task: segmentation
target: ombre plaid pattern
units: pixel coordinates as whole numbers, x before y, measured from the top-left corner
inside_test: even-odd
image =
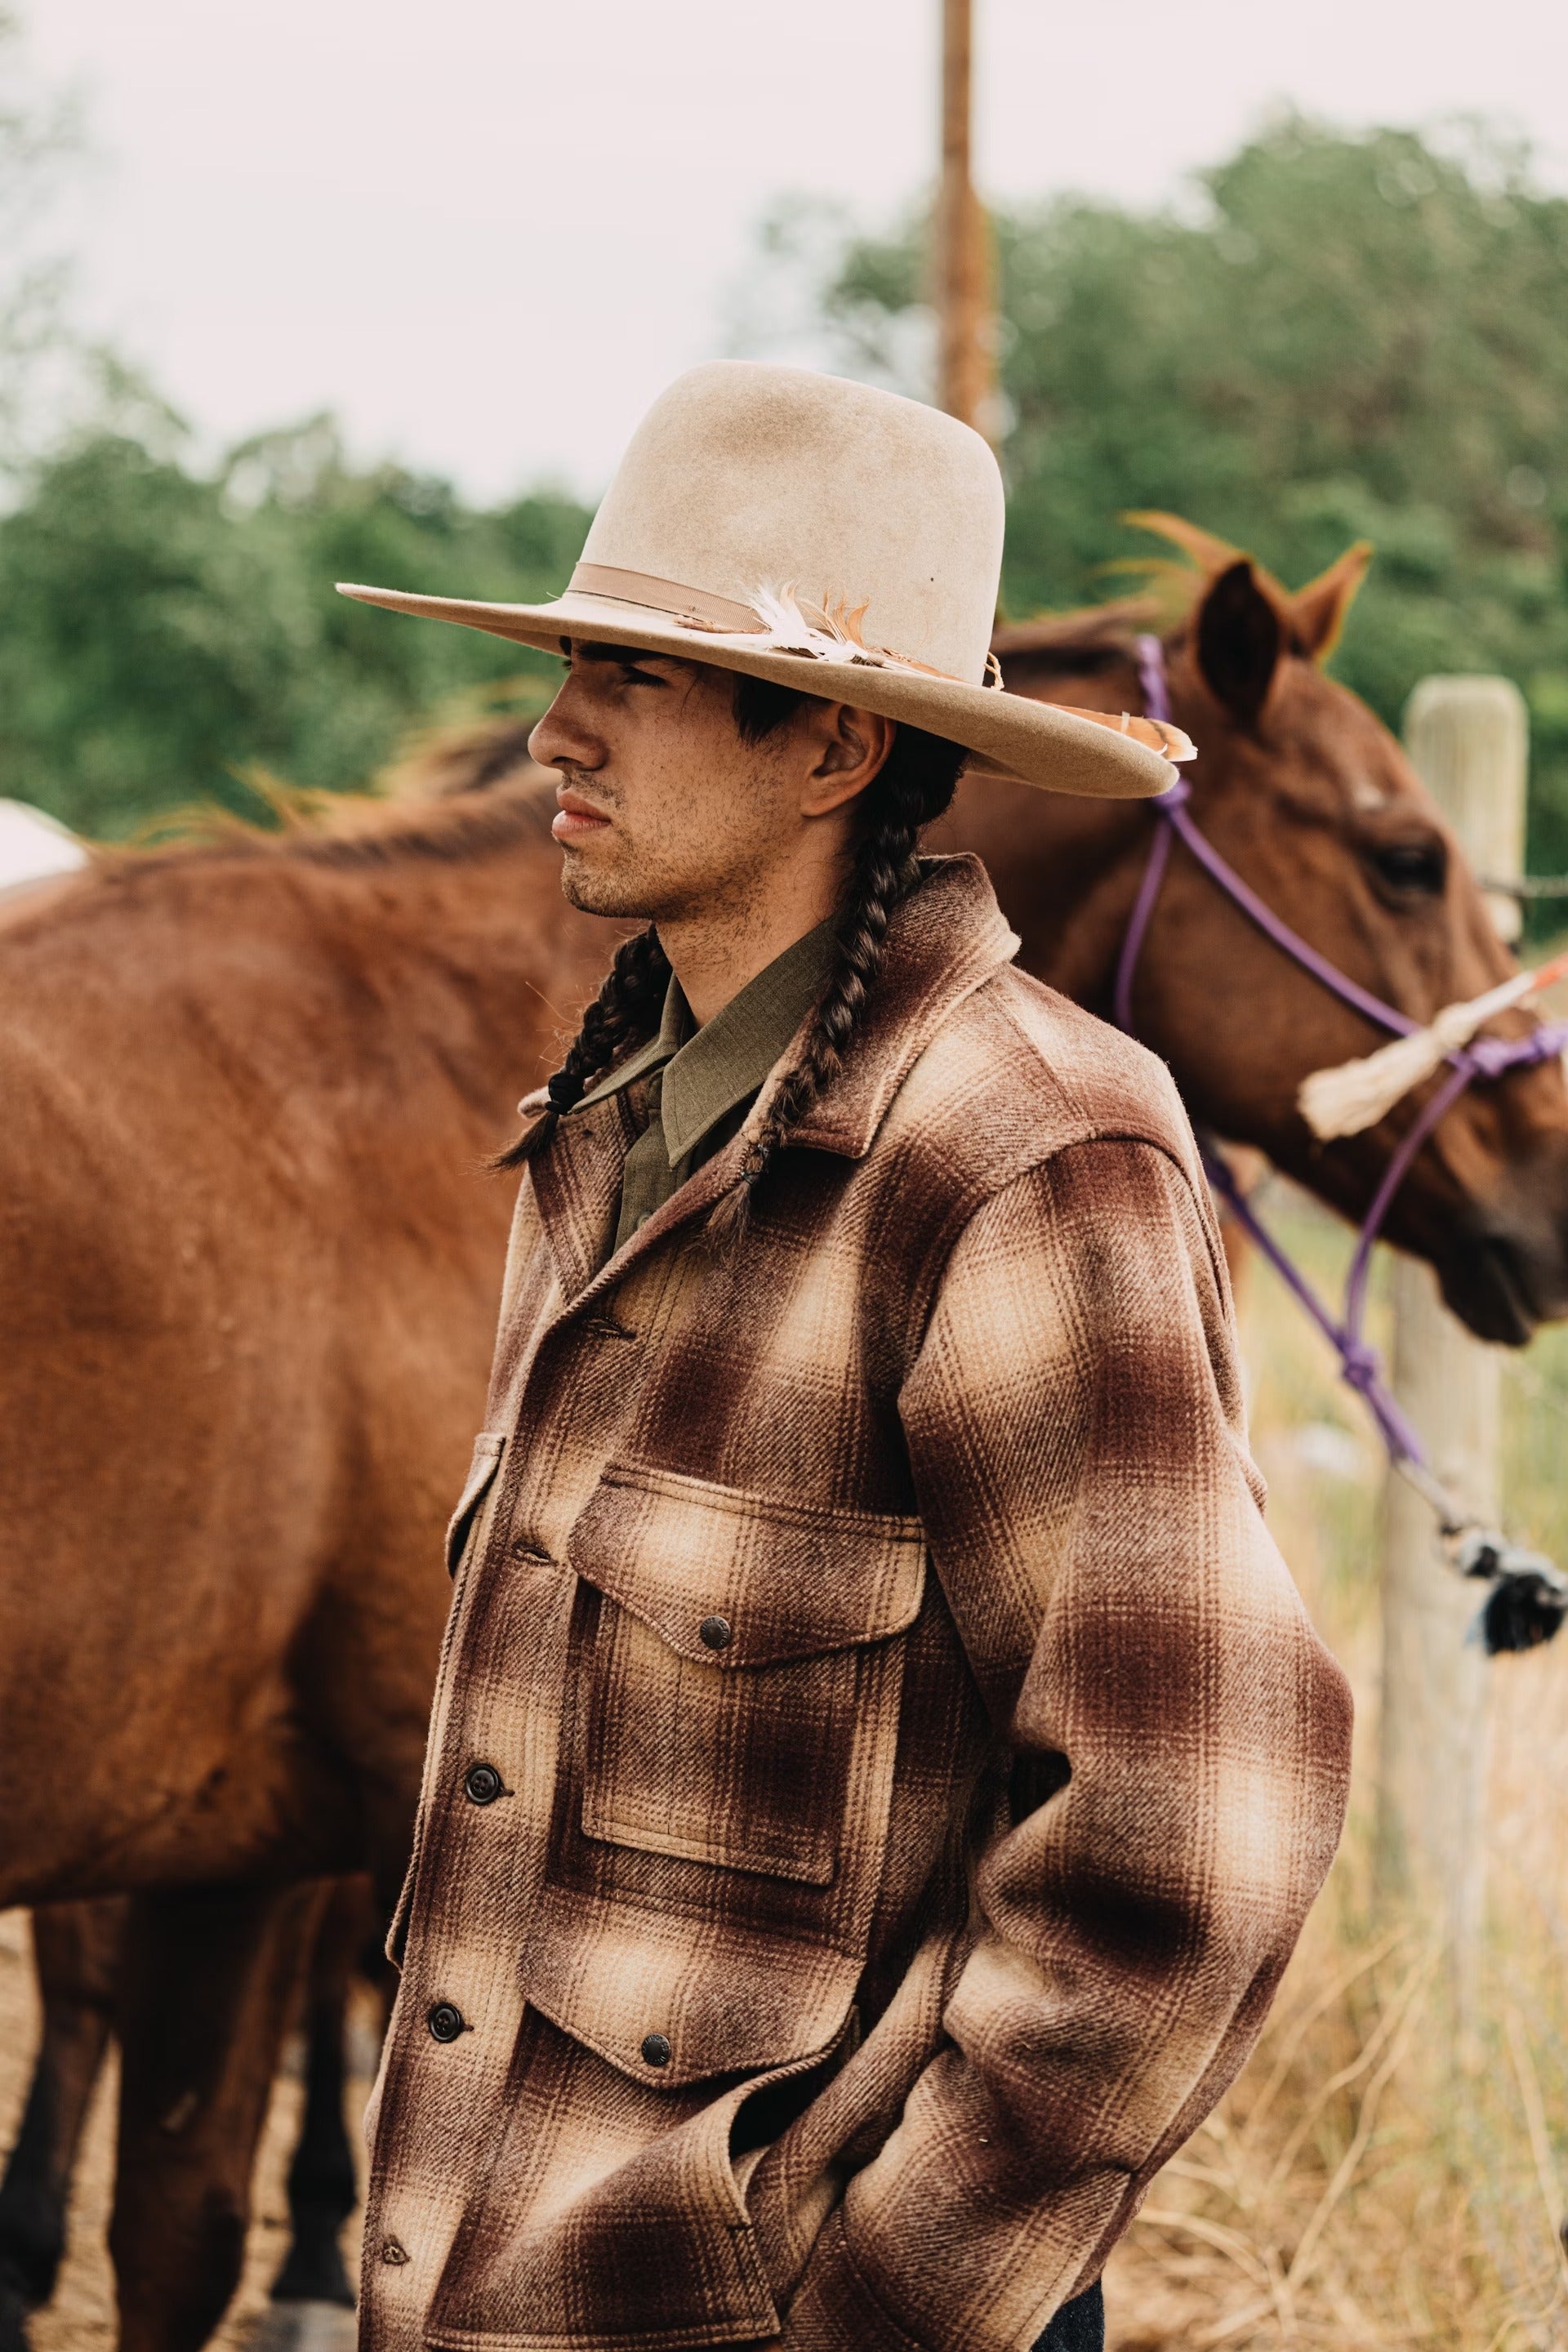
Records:
[[[457,1586],[403,1917],[404,1972],[379,2093],[362,2312],[370,2351],[779,2343],[795,2352],[1018,2352],[1098,2271],[1155,2170],[1212,2107],[1250,2048],[1339,1833],[1348,1763],[1350,1702],[1266,1530],[1246,1439],[1224,1263],[1184,1113],[1156,1060],[1013,969],[1014,946],[978,864],[939,860],[896,917],[871,1013],[842,1076],[761,1189],[740,1246],[710,1245],[705,1216],[738,1174],[743,1133],[602,1265],[641,1107],[635,1088],[564,1120],[519,1199],[487,1424],[452,1534]]]

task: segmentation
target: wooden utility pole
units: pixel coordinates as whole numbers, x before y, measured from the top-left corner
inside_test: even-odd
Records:
[[[1443,1569],[1430,1508],[1398,1477],[1391,1475],[1384,1497],[1382,1593],[1383,1667],[1377,1804],[1377,1864],[1381,1895],[1442,1933],[1449,1948],[1461,2027],[1474,2012],[1474,1978],[1484,1898],[1483,1803],[1488,1747],[1489,1664],[1479,1643],[1466,1640],[1482,1595]],[[1500,677],[1454,677],[1422,680],[1406,708],[1405,740],[1413,762],[1479,873],[1507,877],[1522,871],[1528,743],[1525,705],[1514,686]],[[1440,1303],[1436,1281],[1426,1265],[1401,1258],[1394,1269],[1394,1387],[1403,1407],[1427,1444],[1436,1474],[1468,1508],[1489,1524],[1497,1519],[1500,1351],[1473,1339]]]
[[[973,187],[972,167],[973,0],[942,0],[942,171],[935,226],[935,271],[939,325],[938,404],[950,414],[987,434],[993,427],[994,383],[994,278],[989,226]]]

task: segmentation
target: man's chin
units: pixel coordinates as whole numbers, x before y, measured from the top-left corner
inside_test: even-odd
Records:
[[[609,918],[642,919],[647,916],[646,893],[638,891],[628,877],[595,868],[592,857],[569,847],[564,850],[561,880],[562,893],[568,902],[582,911]]]

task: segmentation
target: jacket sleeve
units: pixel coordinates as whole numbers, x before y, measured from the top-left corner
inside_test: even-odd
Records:
[[[1091,2282],[1156,2169],[1211,2109],[1247,2056],[1338,1840],[1348,1775],[1351,1711],[1346,1682],[1315,1635],[1261,1517],[1261,1488],[1247,1454],[1227,1290],[1209,1204],[1167,1153],[1137,1139],[1075,1144],[983,1205],[952,1252],[901,1408],[936,1570],[997,1729],[1024,1765],[1014,1784],[1057,1790],[988,1843],[975,1875],[975,1940],[946,2001],[943,2038],[882,2150],[857,2176],[814,2252],[786,2325],[786,2345],[1012,2352],[1030,2345],[1061,2303]]]

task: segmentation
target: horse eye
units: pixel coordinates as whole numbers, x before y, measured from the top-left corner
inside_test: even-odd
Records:
[[[1405,896],[1441,896],[1447,880],[1447,851],[1441,841],[1431,841],[1383,844],[1367,851],[1368,861],[1378,878],[1391,890]]]

